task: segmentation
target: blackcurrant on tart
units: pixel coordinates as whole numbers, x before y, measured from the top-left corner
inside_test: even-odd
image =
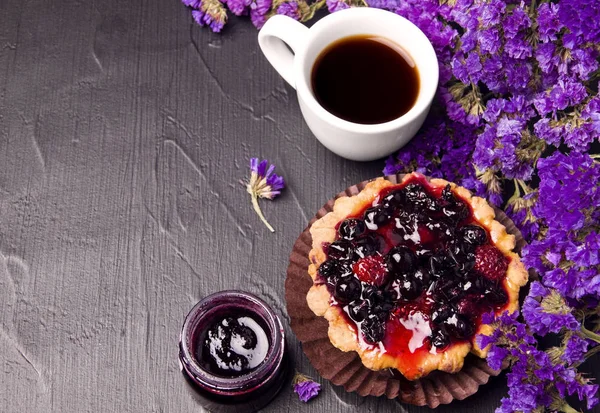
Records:
[[[481,315],[488,312],[515,311],[518,307],[518,291],[527,281],[528,275],[517,254],[513,252],[515,240],[495,218],[495,212],[484,199],[472,196],[468,190],[441,179],[428,180],[420,174],[405,175],[399,185],[380,178],[369,183],[355,196],[337,198],[331,212],[316,221],[310,228],[313,244],[309,255],[310,265],[308,271],[314,283],[307,295],[308,305],[316,315],[325,317],[329,323],[328,336],[333,345],[343,351],[357,351],[365,367],[375,370],[394,368],[411,381],[435,371],[457,372],[462,368],[466,355],[470,352],[484,358],[488,351],[479,347],[475,339],[478,334],[491,334],[491,326],[481,324]]]

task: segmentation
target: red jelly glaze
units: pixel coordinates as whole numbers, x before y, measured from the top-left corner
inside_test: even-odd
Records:
[[[368,346],[382,344],[388,354],[396,358],[405,374],[410,376],[422,358],[430,352],[442,351],[456,344],[473,340],[481,319],[481,315],[492,310],[499,312],[507,305],[507,295],[504,279],[501,284],[490,285],[485,289],[471,291],[474,283],[485,282],[476,279],[485,277],[475,274],[474,270],[464,273],[467,281],[461,281],[460,290],[440,289],[442,296],[431,284],[425,285],[422,293],[417,298],[407,299],[403,296],[395,300],[394,308],[390,310],[384,323],[385,332],[379,343],[369,343],[360,327],[362,323],[354,321],[349,309],[348,303],[332,301],[332,305],[338,305],[343,309],[348,323],[362,338],[361,342]],[[468,203],[452,192],[454,200],[465,208],[464,217],[452,224],[455,232],[454,237],[450,237],[443,233],[442,229],[434,226],[428,228],[421,220],[417,229],[420,239],[417,243],[399,233],[396,227],[395,217],[376,229],[367,229],[366,234],[375,233],[381,236],[385,242],[385,247],[379,249],[379,253],[384,256],[393,248],[399,245],[406,246],[415,253],[429,250],[434,253],[449,250],[452,241],[457,239],[457,235],[465,225],[478,225]],[[381,205],[388,195],[411,184],[420,184],[427,195],[439,205],[445,203],[443,196],[444,187],[432,187],[424,177],[416,175],[403,184],[390,186],[382,190],[371,206],[367,205],[355,215],[347,218],[363,220],[367,210],[373,206]],[[405,327],[407,320],[420,313],[431,331],[443,329],[449,343],[440,342],[432,343],[433,338],[426,334],[420,334],[411,351],[409,344],[415,333]],[[463,329],[457,333],[452,321],[444,323],[433,323],[432,315],[446,299],[453,309],[453,313],[464,320],[469,319],[470,328]],[[425,213],[433,224],[439,221],[449,222],[443,212],[437,210]],[[334,296],[335,283],[332,281],[326,284]],[[391,288],[394,277],[390,275],[387,286],[381,288]],[[398,210],[405,209],[409,201],[395,209],[397,216]],[[428,267],[427,263],[419,263],[416,268],[422,269]],[[490,293],[494,296],[497,304],[490,305]],[[485,232],[487,239],[484,244],[494,248],[489,242],[489,233]],[[425,210],[420,208],[414,208],[416,214]],[[338,230],[344,221],[335,226]],[[468,318],[466,314],[474,314],[474,316]],[[461,315],[459,311],[464,311],[465,315]],[[329,245],[324,245],[325,251]],[[449,297],[445,298],[447,292]]]

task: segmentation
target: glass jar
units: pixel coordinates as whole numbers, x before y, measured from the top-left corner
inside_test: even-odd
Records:
[[[194,392],[194,398],[207,409],[215,413],[246,413],[255,412],[269,403],[281,389],[289,375],[290,371],[285,353],[285,334],[280,319],[266,303],[252,294],[239,291],[230,290],[216,293],[208,296],[195,305],[186,318],[180,335],[179,354],[181,371]],[[211,373],[201,358],[199,347],[203,345],[203,338],[210,328],[225,317],[240,315],[251,316],[264,330],[268,339],[268,349],[264,359],[256,368],[244,374],[228,376]]]

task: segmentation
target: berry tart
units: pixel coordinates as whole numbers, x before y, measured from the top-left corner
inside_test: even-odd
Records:
[[[369,183],[355,196],[337,198],[331,212],[314,222],[309,231],[313,240],[308,271],[314,283],[307,294],[308,307],[318,316],[322,316],[329,322],[328,335],[332,344],[340,350],[357,352],[365,366],[372,370],[395,369],[409,380],[415,380],[435,370],[453,373],[460,370],[469,351],[484,359],[488,351],[477,346],[476,335],[492,333],[491,326],[481,324],[481,315],[491,311],[498,313],[517,310],[519,290],[527,282],[528,274],[514,250],[515,240],[495,218],[495,212],[484,199],[474,196],[466,189],[441,179],[428,180],[420,174],[409,174],[397,185],[380,177]]]

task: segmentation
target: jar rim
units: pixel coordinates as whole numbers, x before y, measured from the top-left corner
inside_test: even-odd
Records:
[[[272,308],[256,295],[238,290],[227,290],[212,294],[199,301],[191,310],[186,317],[180,335],[180,356],[181,366],[195,383],[208,391],[224,395],[230,395],[246,393],[265,382],[278,371],[282,363],[285,341],[285,333],[279,318]],[[193,351],[194,345],[193,340],[194,334],[200,327],[210,323],[210,321],[199,323],[206,317],[219,314],[218,310],[227,307],[227,309],[238,308],[258,317],[266,326],[270,345],[264,360],[256,369],[241,375],[232,377],[225,377],[213,374],[201,365]]]

